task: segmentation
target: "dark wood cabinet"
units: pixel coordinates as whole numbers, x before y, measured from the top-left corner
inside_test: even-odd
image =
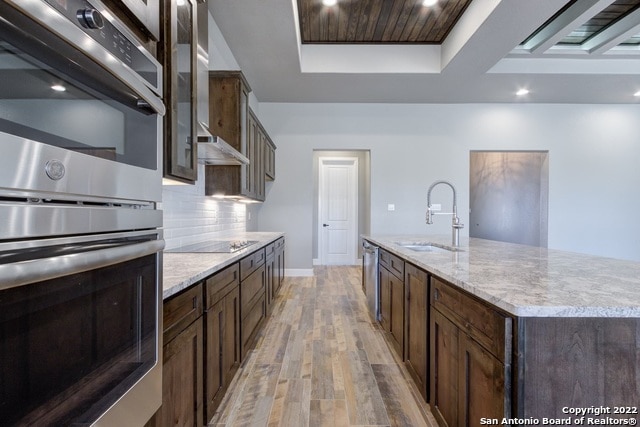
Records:
[[[458,426],[458,354],[458,339],[459,331],[457,327],[437,310],[433,310],[431,314],[431,326],[430,337],[431,359],[430,401],[433,415],[441,426]]]
[[[266,134],[266,141],[264,149],[265,179],[272,181],[276,179],[276,174],[275,153],[276,147],[272,140]]]
[[[430,340],[431,346],[430,364],[431,374],[430,401],[433,414],[442,426],[463,426],[478,425],[481,418],[509,418],[511,413],[511,363],[512,319],[506,316],[484,302],[432,276],[430,296],[431,312]]]
[[[164,302],[163,309],[164,332],[163,337],[163,399],[162,406],[148,425],[171,426],[204,426],[203,397],[203,358],[202,285],[198,284]]]
[[[426,272],[407,262],[405,266],[405,324],[404,353],[405,365],[425,400],[428,401],[428,367],[429,363],[428,354],[429,332],[429,280]]]
[[[266,282],[265,249],[263,248],[255,252],[240,260],[240,275],[241,279],[240,288],[241,337],[240,346],[241,358],[244,360],[249,350],[253,347],[263,321],[266,317]]]
[[[265,201],[265,182],[268,170],[270,180],[275,178],[275,153],[267,153],[267,146],[274,151],[275,146],[257,117],[249,107],[248,97],[251,90],[241,71],[211,71],[209,75],[210,101],[210,121],[209,126],[212,132],[223,139],[234,148],[246,156],[251,162],[247,165],[209,165],[205,167],[206,172],[205,193],[209,195],[220,195],[241,197],[259,201]]]
[[[223,396],[240,364],[240,304],[239,281],[239,267],[237,263],[208,278],[205,283],[205,314],[204,318],[205,336],[205,355],[204,359],[205,379],[204,389],[206,409],[205,423],[212,418]]]
[[[274,282],[274,293],[278,294],[284,282],[285,272],[285,238],[280,238],[276,241],[275,254],[275,266],[276,272]]]
[[[404,287],[404,261],[396,256],[382,249],[379,251],[379,273],[380,295],[380,322],[382,327],[387,333],[393,347],[400,356],[403,357],[404,347],[404,308],[405,304]]]
[[[266,308],[267,315],[271,314],[273,301],[275,298],[277,289],[275,285],[277,278],[276,258],[275,256],[276,242],[269,244],[265,249],[266,254],[265,269],[266,269],[265,276],[265,286]]]
[[[199,283],[165,300],[163,306],[164,345],[163,352],[163,405],[145,427],[188,426],[204,426],[211,420],[240,365],[254,345],[267,315],[267,298],[273,301],[284,278],[284,238],[280,238],[274,242],[250,254]],[[267,271],[270,271],[271,284],[268,288]]]
[[[162,39],[164,43],[162,51],[162,62],[165,70],[173,70],[165,73],[164,86],[164,97],[167,110],[164,120],[164,177],[184,182],[193,183],[197,178],[196,119],[196,92],[197,35],[196,0],[186,0],[182,2],[163,2],[162,15],[160,22],[164,23],[162,30]]]

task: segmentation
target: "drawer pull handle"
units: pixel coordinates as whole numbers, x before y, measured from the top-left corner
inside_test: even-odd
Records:
[[[434,292],[434,299],[437,301],[439,298],[440,297],[438,289],[435,289]]]
[[[193,302],[193,307],[195,310],[198,306],[198,298],[199,297],[195,296],[193,298],[192,304]]]

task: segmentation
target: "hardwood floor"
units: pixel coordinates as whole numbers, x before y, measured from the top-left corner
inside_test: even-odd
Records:
[[[401,362],[388,345],[378,325],[372,322],[367,311],[365,297],[361,289],[361,267],[337,266],[315,268],[313,277],[301,277],[287,278],[274,305],[272,316],[268,320],[256,346],[238,372],[210,426],[424,426],[435,427],[436,423]]]

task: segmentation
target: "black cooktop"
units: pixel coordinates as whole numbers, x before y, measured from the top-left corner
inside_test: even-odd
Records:
[[[256,241],[238,240],[222,240],[220,241],[210,241],[198,243],[167,250],[164,252],[177,253],[231,253],[239,251],[259,242]]]

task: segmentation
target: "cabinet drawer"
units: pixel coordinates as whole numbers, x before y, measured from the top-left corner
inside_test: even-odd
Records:
[[[205,284],[205,308],[209,308],[219,301],[235,287],[239,285],[239,265],[236,263],[206,279]]]
[[[163,302],[163,338],[165,343],[168,342],[176,336],[190,324],[201,316],[203,311],[202,296],[202,284],[200,283]]]
[[[431,305],[437,309],[501,361],[504,362],[507,349],[506,330],[510,324],[511,319],[503,315],[487,304],[432,276],[431,281]]]
[[[282,237],[277,240],[276,240],[275,244],[276,246],[276,250],[279,249],[284,246],[285,241],[284,237]]]
[[[393,274],[400,279],[404,281],[404,261],[400,258],[380,248],[379,255],[379,263],[384,266]]]
[[[241,316],[243,317],[247,314],[245,309],[253,304],[253,302],[257,297],[257,295],[264,295],[265,291],[265,267],[263,263],[253,274],[241,282],[240,288],[241,302]]]
[[[265,258],[269,258],[270,256],[274,256],[276,248],[276,244],[275,242],[270,244],[265,247]]]
[[[264,264],[265,258],[265,252],[264,248],[263,248],[244,258],[240,262],[240,281],[244,280],[259,267]]]

